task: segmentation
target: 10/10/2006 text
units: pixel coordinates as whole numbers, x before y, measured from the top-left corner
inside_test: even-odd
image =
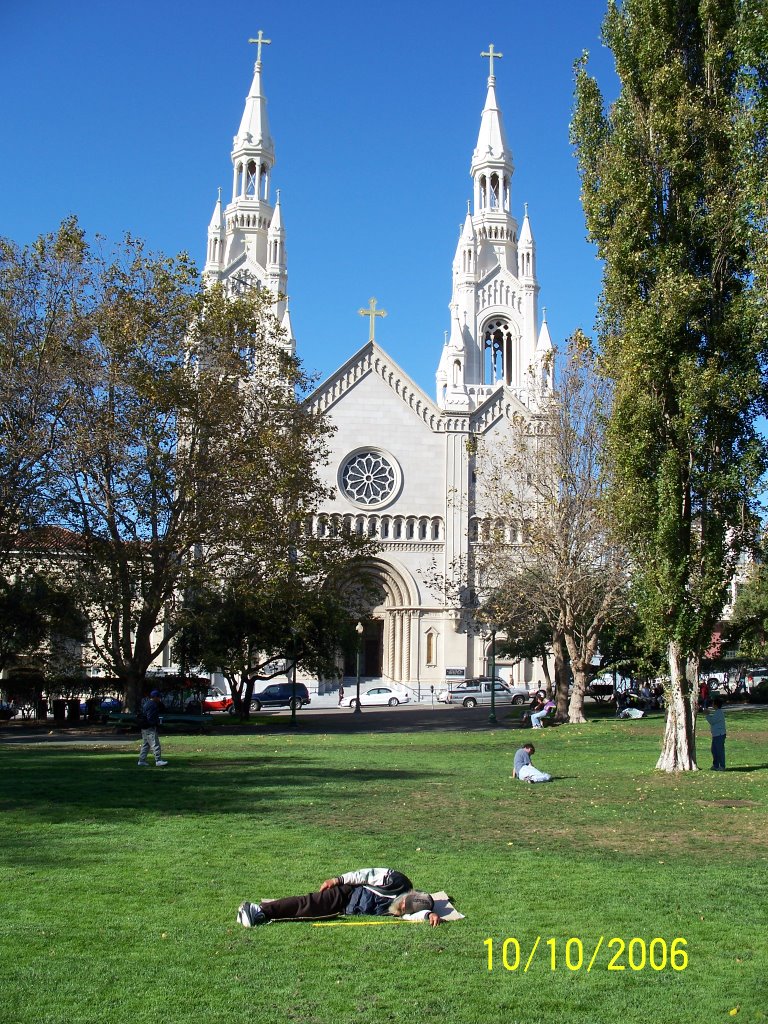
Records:
[[[500,939],[488,938],[483,941],[487,951],[487,969],[489,973],[499,966],[508,971],[528,971],[537,957],[547,957],[547,946],[550,971],[565,969],[575,972],[585,969],[589,973],[595,966],[611,971],[624,971],[628,969],[636,972],[648,969],[659,972],[669,969],[679,972],[688,967],[687,940],[679,937],[669,941],[661,937],[655,937],[648,940],[637,936],[627,940],[615,936],[607,940],[602,934],[595,942],[586,944],[579,938],[548,938],[542,941],[542,936],[536,936],[532,943],[523,944],[515,937]]]

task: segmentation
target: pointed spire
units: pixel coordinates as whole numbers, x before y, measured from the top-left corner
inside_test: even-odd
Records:
[[[520,230],[519,243],[521,246],[526,245],[533,245],[534,243],[528,210],[528,203],[524,203],[524,216],[523,223]]]
[[[291,353],[295,353],[296,344],[292,326],[288,302],[286,299],[286,307],[281,322],[281,326],[285,332],[284,337],[284,343]]]
[[[553,346],[547,322],[546,313],[546,306],[542,311],[542,322],[536,346],[536,353],[540,356],[552,350]]]
[[[268,231],[272,234],[275,234],[283,230],[280,197],[280,188],[276,192],[276,203]]]
[[[254,68],[254,74],[250,90],[246,100],[240,126],[234,140],[234,149],[256,147],[269,154],[273,154],[274,148],[270,133],[267,112],[267,102],[262,90],[261,73],[261,61],[257,61]]]
[[[218,190],[218,196],[209,225],[209,232],[220,232],[223,227],[223,222],[221,196],[221,187]]]
[[[473,244],[476,240],[476,233],[469,207],[469,201],[468,204],[468,208],[461,235],[461,242],[465,244],[469,243]]]
[[[485,104],[481,117],[481,124],[476,147],[473,155],[470,173],[474,174],[477,168],[488,162],[508,164],[511,168],[513,163],[512,154],[508,146],[504,129],[501,111],[496,97],[495,86],[495,75],[488,78],[488,89]]]

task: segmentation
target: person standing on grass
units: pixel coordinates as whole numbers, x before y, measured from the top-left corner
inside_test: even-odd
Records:
[[[552,781],[552,776],[535,768],[532,763],[531,759],[536,750],[533,744],[528,743],[516,751],[514,759],[513,776],[524,782],[533,783],[540,783]]]
[[[716,697],[713,702],[713,709],[701,710],[710,728],[712,737],[711,746],[713,760],[712,771],[725,771],[725,751],[726,729],[725,715],[722,709],[723,702],[720,697]]]
[[[142,742],[139,754],[138,766],[143,767],[148,766],[146,758],[151,747],[157,768],[165,766],[169,763],[162,759],[158,730],[160,722],[161,694],[159,690],[153,690],[141,706],[138,717],[139,724],[141,728]]]

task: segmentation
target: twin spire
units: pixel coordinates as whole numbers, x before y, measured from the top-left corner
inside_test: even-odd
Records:
[[[545,317],[539,330],[535,244],[526,207],[521,229],[511,212],[511,187],[514,165],[497,97],[494,62],[504,56],[491,45],[480,55],[489,60],[489,76],[478,136],[470,166],[474,194],[462,226],[454,266],[454,286],[451,302],[451,328],[437,373],[439,406],[475,408],[502,380],[517,392],[525,391],[528,372],[543,363],[542,356],[552,348]],[[287,265],[285,238],[279,191],[273,205],[270,196],[275,155],[262,80],[262,48],[272,42],[262,32],[248,42],[257,47],[253,77],[231,153],[233,168],[232,200],[223,208],[220,188],[209,227],[205,277],[234,290],[246,286],[269,290],[275,297],[275,312],[287,331],[289,350],[295,350],[287,303]],[[383,311],[360,310],[373,322]]]

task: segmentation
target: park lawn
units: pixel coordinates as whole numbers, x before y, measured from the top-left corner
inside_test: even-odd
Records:
[[[502,725],[485,731],[407,731],[407,712],[400,732],[315,735],[256,726],[252,734],[165,738],[168,769],[136,769],[136,746],[0,745],[3,912],[0,933],[1,1019],[9,1024],[238,1024],[456,1021],[537,1024],[701,1024],[768,1021],[766,878],[768,850],[768,711],[729,713],[728,772],[670,776],[654,773],[663,720],[604,721],[537,732],[535,763],[559,777],[549,786],[531,786],[510,780],[513,751],[526,734]],[[397,866],[426,889],[446,888],[467,920],[434,928],[394,921],[350,927],[277,924],[246,931],[234,922],[239,901],[309,891],[327,876],[360,866]],[[686,940],[687,968],[653,970],[646,957],[653,938],[656,967],[674,938]],[[505,970],[502,953],[506,938],[519,940],[522,958],[516,970]],[[634,971],[614,938],[633,943]],[[514,966],[516,945],[506,945],[508,966]],[[586,968],[601,936],[603,940],[592,970]],[[527,973],[523,968],[538,936],[539,943]]]

